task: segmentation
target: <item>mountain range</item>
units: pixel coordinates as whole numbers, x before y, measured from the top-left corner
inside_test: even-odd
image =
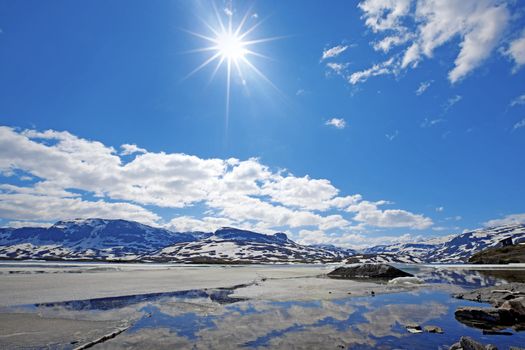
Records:
[[[525,225],[519,224],[480,229],[421,242],[375,246],[360,251],[329,245],[302,245],[290,240],[284,232],[270,235],[226,227],[213,232],[173,232],[166,229],[147,226],[134,221],[99,219],[93,218],[60,221],[49,227],[0,228],[0,259],[82,260],[95,261],[164,262],[199,263],[315,263],[338,262],[394,262],[417,263],[451,263],[466,262],[471,255],[484,249],[499,246],[503,240],[510,238],[514,243],[525,242]]]

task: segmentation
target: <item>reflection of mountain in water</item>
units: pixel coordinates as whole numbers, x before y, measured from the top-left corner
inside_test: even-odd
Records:
[[[459,269],[447,269],[437,267],[439,268],[423,268],[419,269],[415,272],[416,276],[428,283],[445,283],[457,285],[466,288],[476,288],[502,284],[510,282],[525,282],[525,271],[521,270],[481,270]]]

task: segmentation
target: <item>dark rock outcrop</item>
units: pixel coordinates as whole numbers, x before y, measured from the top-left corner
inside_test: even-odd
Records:
[[[429,325],[428,325],[423,328],[424,331],[430,333],[434,333],[443,334],[444,332],[442,328],[437,326]]]
[[[525,283],[509,283],[509,284],[487,287],[456,294],[453,296],[459,299],[463,299],[473,301],[484,302],[492,304],[495,308],[501,306],[505,301],[523,297],[525,297]]]
[[[514,320],[511,314],[508,310],[501,310],[497,308],[464,307],[460,307],[455,312],[456,319],[462,323],[471,327],[482,329],[489,329],[489,330],[501,328],[503,326],[511,326],[514,324]]]
[[[484,264],[497,264],[520,263],[525,263],[525,244],[513,245],[507,245],[509,244],[496,248],[492,248],[486,249],[472,255],[469,259],[469,263]]]
[[[460,337],[460,341],[452,345],[449,349],[450,350],[498,350],[496,349],[498,348],[493,345],[489,344],[490,345],[484,345],[467,336]]]
[[[329,273],[328,272],[328,276],[332,278],[355,279],[389,279],[399,277],[412,277],[413,275],[389,265],[385,264],[360,264],[360,265],[344,267],[340,267]]]
[[[525,328],[525,284],[521,283],[513,283],[504,285],[489,287],[455,295],[457,298],[489,303],[494,306],[488,308],[474,307],[461,307],[456,310],[455,316],[458,321],[468,326],[485,330],[498,331],[510,327],[517,329],[521,329]]]

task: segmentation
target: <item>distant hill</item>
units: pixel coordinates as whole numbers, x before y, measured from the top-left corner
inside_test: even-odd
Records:
[[[374,246],[360,251],[328,245],[302,245],[290,240],[284,232],[268,235],[250,231],[226,227],[213,232],[174,232],[161,228],[157,228],[126,220],[110,220],[93,218],[64,221],[60,221],[48,228],[33,227],[0,229],[0,259],[26,259],[159,262],[204,263],[275,263],[380,262],[425,263],[450,263],[467,262],[472,255],[488,248],[496,248],[503,240],[525,241],[525,225],[511,225],[475,230],[452,236],[443,237],[422,242]]]

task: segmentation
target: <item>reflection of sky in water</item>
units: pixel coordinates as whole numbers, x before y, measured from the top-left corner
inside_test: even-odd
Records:
[[[101,317],[120,317],[125,309],[127,317],[133,320],[133,325],[124,333],[105,343],[100,347],[153,348],[174,344],[174,348],[219,349],[242,348],[281,349],[296,348],[321,348],[336,349],[340,347],[352,349],[432,349],[447,348],[461,337],[466,335],[485,343],[495,344],[501,349],[525,344],[525,332],[517,333],[512,330],[513,336],[483,335],[480,330],[468,327],[455,320],[454,312],[458,306],[481,306],[477,303],[454,299],[446,292],[425,288],[402,293],[378,295],[374,297],[350,297],[336,300],[310,301],[263,301],[235,299],[230,297],[231,290],[222,289],[198,290],[183,292],[153,294],[36,305],[31,309],[73,317],[76,313],[83,319],[89,311]],[[448,282],[470,288],[500,283],[499,277],[474,271],[427,270],[416,271],[417,276],[428,282]],[[429,333],[411,334],[404,327],[409,323],[440,326],[446,334],[433,334]],[[134,317],[128,315],[133,309]]]
[[[457,322],[454,317],[455,307],[479,304],[462,300],[452,299],[448,293],[426,290],[422,291],[364,297],[348,298],[332,301],[288,301],[284,302],[244,301],[220,306],[220,312],[198,313],[170,308],[177,305],[177,297],[161,298],[144,305],[139,309],[143,316],[129,330],[106,344],[125,342],[127,337],[134,337],[143,340],[134,345],[138,347],[156,344],[149,332],[156,329],[163,329],[176,336],[199,348],[285,348],[296,347],[335,348],[340,345],[350,349],[375,349],[379,348],[416,349],[436,349],[444,345],[450,345],[466,334],[485,343],[492,343],[504,348],[525,343],[525,333],[516,333],[510,337],[491,335],[482,335],[481,331],[467,327]],[[445,334],[411,334],[406,331],[405,324],[412,322],[422,325],[436,325],[445,329]],[[208,302],[201,297],[196,297],[195,302]],[[248,332],[241,331],[240,327],[250,328]],[[170,341],[167,335],[161,342]],[[186,295],[182,301],[192,298]],[[338,334],[344,335],[338,338]]]
[[[141,311],[145,312],[146,316],[137,321],[128,331],[132,333],[145,328],[167,328],[176,332],[179,336],[183,336],[191,340],[197,340],[196,332],[202,329],[214,328],[215,324],[212,320],[213,316],[204,316],[193,313],[186,313],[176,316],[172,316],[162,312],[159,307],[152,305],[146,305]]]

